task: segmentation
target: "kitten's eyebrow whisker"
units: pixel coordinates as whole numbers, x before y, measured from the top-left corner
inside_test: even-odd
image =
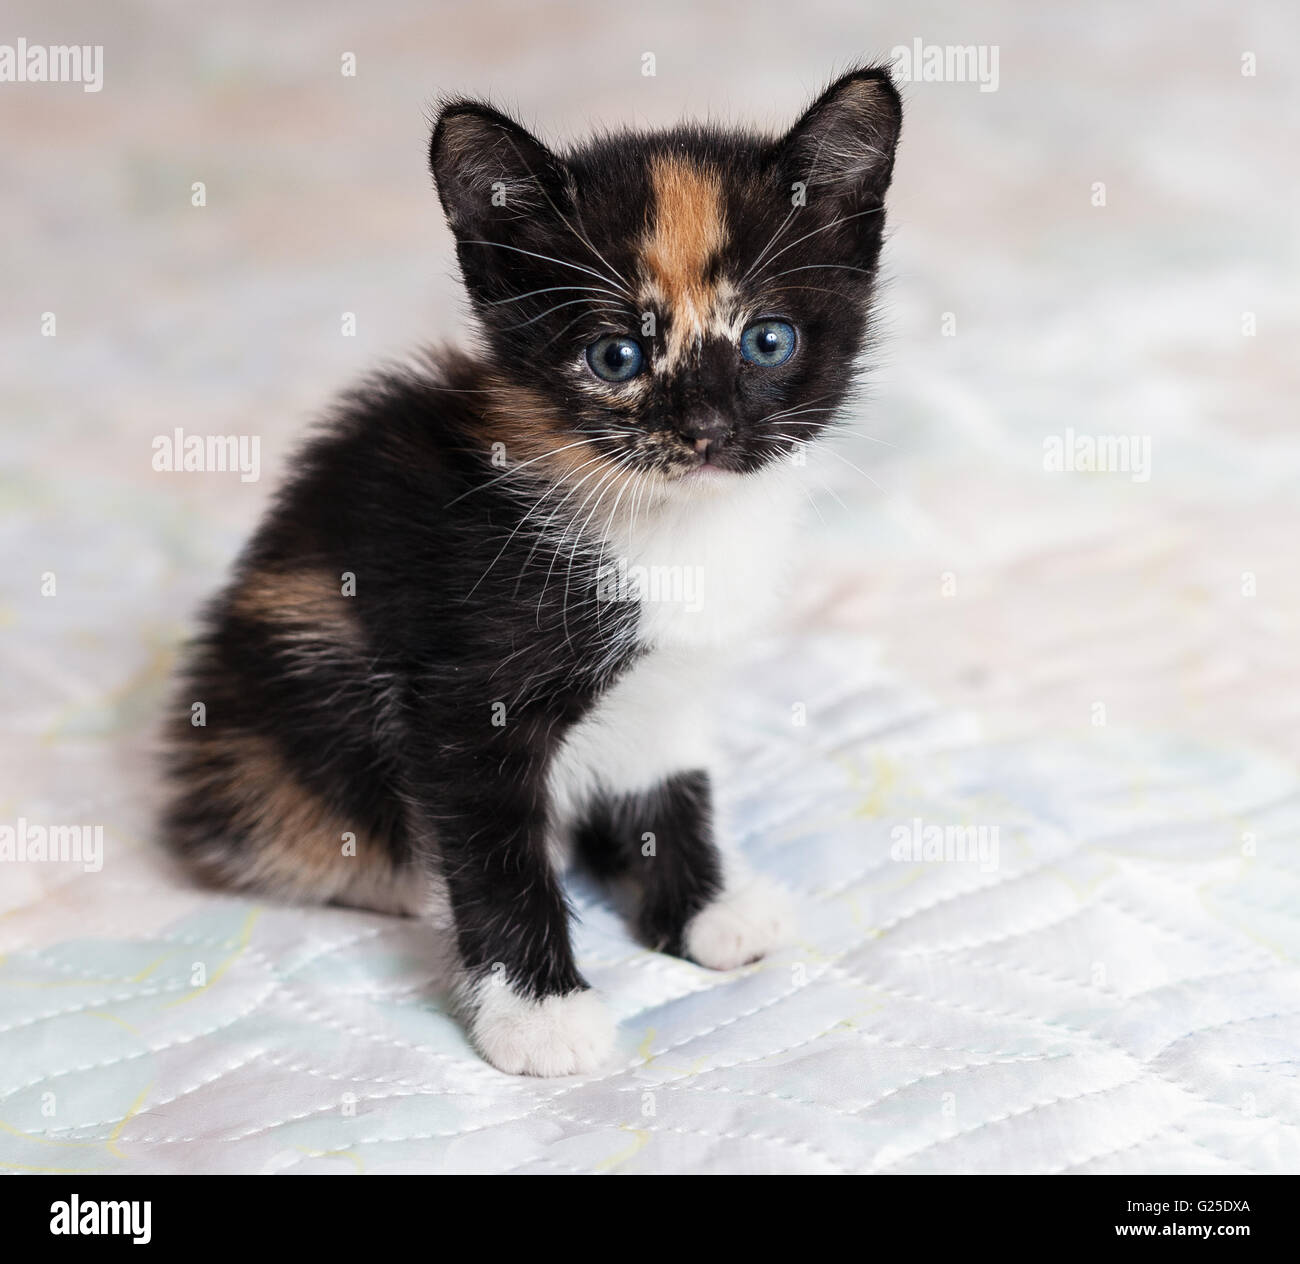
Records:
[[[561,291],[576,291],[584,293],[603,294],[615,297],[620,297],[619,292],[608,288],[572,285],[546,287],[518,295],[491,301],[487,306],[492,307],[522,301],[540,294]]]
[[[782,255],[810,237],[829,230],[866,215],[879,213],[885,208],[881,206],[839,217],[830,223],[814,229],[784,246],[773,254],[768,261],[769,265]]]
[[[462,244],[471,245],[491,246],[504,249],[584,272],[618,288],[618,282],[596,270],[575,263],[504,243],[476,239],[466,241]],[[633,298],[629,291],[625,291],[628,298]]]
[[[561,212],[528,164],[523,158],[513,137],[506,137],[520,162],[527,170],[538,190],[559,219],[614,275],[618,279],[604,278],[620,288],[628,287],[628,282],[584,234],[580,233]],[[631,301],[632,296],[630,288],[624,288],[624,295]]]
[[[633,300],[633,295],[631,285],[627,278],[601,253],[584,233],[579,233],[562,214],[561,218],[570,229],[596,256],[614,276],[628,299]],[[575,217],[581,222],[580,210]]]
[[[593,302],[585,297],[558,304],[536,316],[513,325],[504,327],[504,331],[510,331],[528,326],[537,322],[563,308],[580,304],[586,304],[595,310],[622,310],[620,305],[608,302]]]
[[[559,338],[563,338],[572,328],[586,318],[586,312],[582,312],[580,316],[576,316],[566,325],[548,338],[542,344],[543,351]],[[624,311],[616,304],[610,304],[605,311]]]
[[[747,279],[759,265],[801,207],[795,205],[760,253],[743,275],[741,281]],[[824,135],[819,141],[805,184],[811,186],[816,183],[814,178],[826,139]]]
[[[780,277],[807,270],[818,270],[822,269],[839,270],[847,270],[870,275],[870,270],[843,264],[819,264],[817,265],[807,265],[783,271],[764,278],[766,280],[774,280]]]
[[[586,318],[587,313],[582,313],[569,322],[543,344],[541,350],[547,350],[555,341],[564,336],[567,332]]]
[[[775,232],[742,276],[741,281],[746,280],[760,263],[794,217],[800,208],[796,205],[787,215]]]
[[[775,287],[782,293],[801,291],[811,292],[828,295],[842,302],[844,298],[843,292],[834,290],[824,287],[803,286],[795,285],[782,285]],[[778,277],[787,274],[779,272]]]

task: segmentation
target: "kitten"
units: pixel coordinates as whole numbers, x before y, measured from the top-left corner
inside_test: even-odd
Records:
[[[342,402],[325,433],[310,443],[210,611],[180,688],[172,729],[167,839],[203,872],[226,886],[418,915],[444,927],[470,1036],[486,1059],[505,1072],[557,1075],[591,1071],[611,1052],[615,1028],[576,966],[557,868],[570,851],[600,877],[635,891],[634,925],[646,944],[720,970],[741,966],[774,946],[789,929],[779,891],[726,862],[713,836],[709,722],[719,670],[775,609],[801,487],[800,457],[844,402],[865,337],[902,107],[886,70],[866,67],[839,78],[779,140],[693,124],[657,134],[614,133],[558,155],[493,107],[460,99],[443,107],[431,140],[430,163],[481,333],[474,354],[446,351],[373,379]]]

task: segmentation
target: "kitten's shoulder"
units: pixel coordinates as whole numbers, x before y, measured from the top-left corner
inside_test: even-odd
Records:
[[[311,467],[315,457],[343,448],[368,460],[402,465],[413,461],[419,469],[463,452],[467,439],[476,432],[489,393],[486,373],[480,361],[459,347],[443,346],[423,349],[404,361],[390,363],[366,375],[355,385],[342,393],[301,449],[301,466]]]
[[[456,348],[435,348],[371,372],[341,394],[285,460],[286,473],[263,524],[262,535],[325,520],[357,519],[356,526],[419,502],[428,506],[444,492],[449,500],[461,483],[481,479],[485,455],[479,437],[485,378],[479,361]]]

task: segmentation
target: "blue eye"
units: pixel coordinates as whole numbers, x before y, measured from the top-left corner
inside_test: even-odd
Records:
[[[636,341],[630,338],[607,334],[589,346],[586,351],[587,364],[596,376],[608,382],[625,382],[636,376],[641,370],[644,358],[640,347]]]
[[[742,354],[749,362],[764,367],[775,367],[787,361],[794,352],[796,344],[796,331],[792,325],[782,320],[769,319],[759,321],[746,328],[741,337],[740,344]]]

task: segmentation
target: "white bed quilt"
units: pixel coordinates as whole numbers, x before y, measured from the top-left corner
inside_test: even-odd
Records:
[[[425,933],[417,923],[340,909],[302,909],[197,893],[146,844],[121,845],[101,874],[79,875],[0,919],[0,1170],[24,1172],[581,1173],[1269,1172],[1300,1169],[1300,973],[1289,964],[1300,947],[1294,838],[1300,830],[1297,775],[1278,760],[1100,729],[1091,737],[1023,745],[981,743],[970,718],[946,712],[873,666],[869,644],[829,637],[774,649],[732,694],[725,816],[751,864],[794,892],[800,938],[764,962],[722,975],[638,947],[599,892],[574,879],[581,965],[621,1020],[617,1057],[598,1075],[550,1081],[504,1076],[477,1058],[438,995]],[[899,859],[900,844],[932,827],[982,827],[986,861]]]

